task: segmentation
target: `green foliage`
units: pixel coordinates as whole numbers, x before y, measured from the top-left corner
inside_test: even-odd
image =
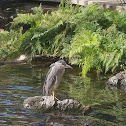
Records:
[[[13,58],[17,56],[18,56],[19,52],[20,53],[19,49],[21,44],[20,42],[21,36],[22,34],[20,30],[17,31],[19,32],[11,30],[10,32],[5,31],[1,31],[0,34],[0,60],[4,60],[8,58]]]
[[[75,26],[69,26],[70,23],[67,20],[73,15],[75,10],[76,13],[77,9],[74,10],[74,9],[76,7],[70,6],[72,5],[68,6],[69,4],[68,2],[65,7],[61,8],[63,7],[60,8],[56,11],[51,12],[50,14],[46,13],[44,14],[42,10],[41,5],[34,14],[18,14],[18,15],[14,20],[11,27],[13,28],[22,26],[18,24],[30,24],[31,26],[31,28],[25,32],[22,36],[22,40],[21,41],[22,43],[21,48],[23,52],[28,54],[32,57],[33,57],[37,54],[42,55],[49,55],[56,56],[58,55],[63,57],[67,55],[61,52],[64,52],[64,47],[66,44],[69,48],[70,46],[70,42],[72,34],[74,34],[72,28]],[[68,53],[67,56],[68,58]]]
[[[123,28],[125,17],[123,15],[123,25],[121,24],[120,28],[119,25],[119,21],[122,20],[120,16],[125,12],[120,13],[116,11],[111,11],[103,9],[99,10],[98,11],[98,7],[94,6],[91,6],[84,9],[89,11],[84,11],[86,14],[86,16],[81,15],[81,14],[73,19],[77,24],[75,36],[73,37],[71,47],[69,58],[73,64],[79,64],[82,68],[82,76],[85,76],[88,71],[93,68],[94,70],[94,68],[102,72],[108,72],[110,69],[113,73],[113,70],[121,64],[125,62],[125,49],[126,51],[125,44],[125,36],[126,38],[125,32]],[[77,22],[79,18],[80,18],[82,22]]]
[[[29,14],[17,14],[17,15],[16,19],[15,17],[11,26],[11,28],[13,28],[18,25],[22,23],[25,24],[31,24],[32,26],[36,25],[34,24],[37,20],[41,20],[43,18],[42,15],[43,12],[41,8],[41,4],[38,8],[36,7],[31,10],[33,10],[33,14],[29,13],[31,14],[27,13]]]
[[[99,44],[98,38],[99,38],[97,34],[94,34],[89,31],[85,30],[84,30],[80,32],[75,35],[73,42],[71,46],[70,54],[69,56],[71,60],[72,63],[74,63],[74,62],[80,65],[81,67],[82,65],[82,75],[85,76],[87,72],[92,66],[95,67],[93,63],[94,63],[96,58]]]
[[[121,12],[109,10],[102,8],[97,7],[99,6],[93,5],[89,5],[85,7],[73,6],[68,2],[64,4],[62,0],[62,2],[58,9],[53,11],[49,13],[43,13],[41,5],[37,8],[33,8],[33,14],[20,14],[14,19],[11,28],[13,29],[13,33],[17,31],[17,28],[21,27],[21,29],[24,25],[28,25],[32,26],[26,31],[26,29],[23,29],[23,35],[19,31],[20,44],[17,48],[24,53],[27,53],[32,59],[35,55],[58,56],[67,58],[73,64],[79,65],[82,69],[82,76],[86,77],[85,76],[88,71],[92,69],[95,69],[102,72],[106,73],[111,70],[112,72],[118,67],[125,62],[126,54],[125,47],[126,27],[125,29],[126,23],[126,12],[125,10]],[[11,31],[6,34],[11,34]]]
[[[115,25],[113,26],[112,26],[106,31],[104,31],[102,32],[103,36],[101,37],[101,41],[100,50],[101,48],[100,59],[103,67],[104,65],[105,69],[105,73],[106,72],[110,69],[112,70],[116,67],[120,65],[120,63],[124,63],[125,61],[125,55],[126,51],[125,53],[126,47],[125,49],[126,41],[126,36],[125,34],[121,32],[116,29]]]

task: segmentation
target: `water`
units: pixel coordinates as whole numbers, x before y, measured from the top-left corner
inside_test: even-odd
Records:
[[[26,98],[39,95],[42,95],[42,85],[44,81],[49,66],[51,62],[42,62],[44,63],[22,64],[12,65],[8,65],[0,66],[0,126],[52,126],[50,125],[57,126],[84,126],[88,125],[89,126],[126,126],[126,96],[125,87],[122,89],[118,89],[115,87],[110,87],[104,83],[107,81],[107,76],[96,76],[95,73],[89,74],[87,78],[83,79],[79,77],[80,70],[75,66],[73,70],[71,69],[67,69],[63,78],[62,82],[60,86],[56,92],[59,96],[66,98],[74,98],[80,101],[81,103],[92,106],[92,112],[85,116],[80,114],[76,114],[72,115],[68,113],[57,113],[53,112],[49,113],[38,113],[24,109],[22,105],[23,102]]]

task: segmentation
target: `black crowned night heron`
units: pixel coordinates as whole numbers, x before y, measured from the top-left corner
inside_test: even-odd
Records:
[[[50,65],[50,68],[46,76],[46,78],[45,82],[43,86],[43,95],[50,96],[48,95],[52,95],[53,97],[54,100],[54,93],[55,90],[59,85],[61,81],[63,75],[65,71],[65,68],[71,68],[71,69],[73,68],[69,65],[63,60],[60,60]]]

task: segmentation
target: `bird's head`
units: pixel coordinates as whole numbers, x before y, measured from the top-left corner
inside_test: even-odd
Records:
[[[59,60],[55,63],[59,63],[63,65],[64,65],[65,68],[69,68],[74,69],[63,60]]]

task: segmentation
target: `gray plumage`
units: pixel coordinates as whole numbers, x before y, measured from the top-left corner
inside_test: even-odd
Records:
[[[43,88],[43,95],[47,95],[45,96],[50,95],[51,95],[52,91],[53,93],[59,85],[61,81],[63,75],[65,71],[65,68],[72,68],[70,65],[66,64],[67,63],[63,60],[60,60],[50,65],[50,68],[46,76],[46,78]]]

